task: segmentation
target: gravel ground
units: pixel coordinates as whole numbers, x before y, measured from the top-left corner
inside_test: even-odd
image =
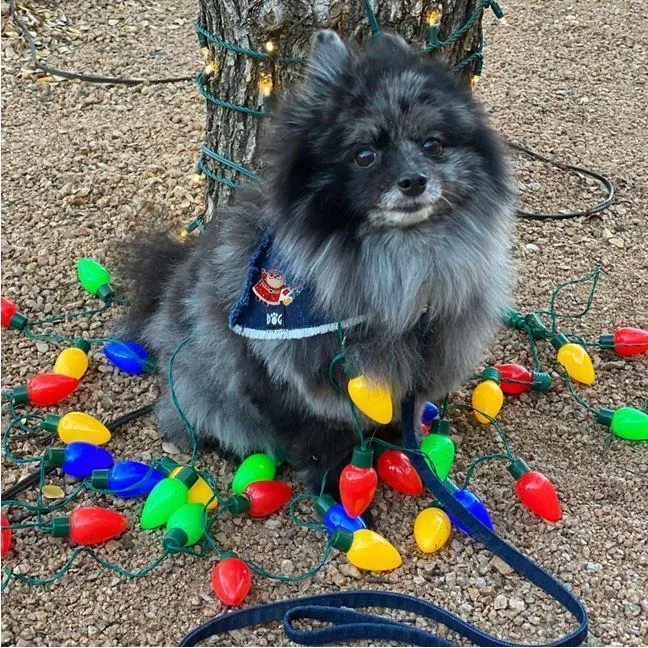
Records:
[[[572,328],[590,339],[621,324],[648,327],[646,228],[648,157],[646,98],[648,9],[643,0],[570,2],[508,0],[503,25],[487,18],[489,38],[485,74],[478,90],[496,126],[507,136],[560,159],[597,169],[614,179],[618,193],[615,205],[600,216],[557,223],[520,222],[515,252],[519,274],[515,300],[525,311],[544,307],[555,284],[600,266],[604,271],[594,310]],[[2,289],[32,318],[84,308],[90,302],[75,282],[75,260],[85,253],[114,268],[116,249],[141,225],[184,223],[200,210],[202,198],[190,177],[203,131],[203,104],[190,84],[144,88],[101,87],[36,78],[3,8],[3,283]],[[648,515],[644,494],[648,460],[645,446],[606,442],[607,434],[558,387],[547,394],[532,394],[508,400],[501,416],[515,450],[555,482],[564,508],[564,520],[551,526],[529,515],[514,499],[510,477],[500,464],[479,470],[473,485],[489,506],[499,533],[570,585],[588,608],[591,620],[589,644],[646,645],[648,641],[645,544]],[[223,611],[208,584],[213,560],[179,556],[141,580],[127,580],[82,558],[62,580],[41,588],[12,583],[3,596],[2,643],[8,645],[172,645],[192,627]],[[249,604],[339,589],[364,588],[390,589],[423,596],[502,636],[526,642],[546,642],[572,627],[571,617],[472,541],[458,535],[437,555],[425,557],[416,550],[411,533],[414,516],[428,501],[378,491],[375,526],[404,553],[404,566],[387,575],[361,574],[337,555],[312,579],[289,585],[255,577]],[[53,64],[109,74],[160,76],[191,73],[199,63],[192,28],[194,5],[170,2],[79,2],[30,6]],[[265,521],[226,518],[217,530],[222,543],[276,571],[293,575],[317,563],[323,539],[293,526],[284,512]],[[107,420],[154,399],[155,381],[119,374],[94,350],[89,374],[62,410],[81,409]],[[522,158],[518,163],[522,199],[528,207],[548,211],[597,202],[598,187]],[[625,361],[608,352],[593,352],[599,380],[581,393],[596,406],[644,405],[648,396],[647,358]],[[71,550],[64,541],[27,530],[17,532],[6,564],[24,573],[46,577],[59,570]],[[10,388],[51,367],[58,350],[52,343],[34,343],[11,331],[3,336],[3,385]],[[131,525],[125,536],[98,549],[102,556],[130,568],[142,567],[160,553],[160,534],[137,529],[140,502],[107,502],[127,514]],[[164,453],[152,419],[147,416],[117,433],[109,448],[118,456],[149,459]],[[453,434],[458,446],[457,473],[460,477],[472,458],[498,448],[494,434],[459,416]],[[271,645],[286,643],[278,624],[222,637],[222,644]],[[530,362],[522,337],[503,330],[491,349],[491,358]],[[225,485],[233,467],[209,453],[199,463]],[[77,321],[58,328],[71,333],[102,334],[103,324]],[[27,472],[4,463],[3,488]],[[17,446],[30,454],[40,451],[32,441]],[[58,477],[51,481],[72,490]]]

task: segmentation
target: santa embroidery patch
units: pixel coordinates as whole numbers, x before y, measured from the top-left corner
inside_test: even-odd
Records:
[[[250,258],[247,279],[242,296],[230,312],[229,324],[232,331],[243,336],[256,339],[298,339],[335,331],[338,326],[338,319],[319,312],[315,306],[311,288],[291,276],[288,263],[274,246],[270,232],[266,232],[259,245]],[[340,323],[345,327],[352,326],[361,322],[364,318],[356,317]]]

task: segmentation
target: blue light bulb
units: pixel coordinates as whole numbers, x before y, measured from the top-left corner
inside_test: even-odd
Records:
[[[492,531],[493,526],[486,508],[484,504],[472,493],[466,489],[458,489],[453,494],[456,500],[469,512]],[[452,514],[448,513],[452,523],[467,534],[472,536],[468,529],[455,519]]]
[[[69,444],[62,448],[52,448],[46,451],[44,455],[45,465],[53,467],[60,467],[68,475],[78,478],[84,478],[90,476],[94,470],[110,468],[113,464],[113,459],[111,454],[103,448],[87,442],[77,441]]]
[[[320,495],[315,502],[315,510],[318,514],[327,528],[327,532],[331,535],[338,529],[342,529],[352,533],[360,529],[366,529],[367,527],[362,517],[351,518],[346,512],[341,504],[335,502],[333,498],[328,495]]]
[[[438,415],[439,411],[437,407],[433,402],[428,401],[424,404],[421,416],[421,423],[425,425],[429,425]]]
[[[114,495],[124,498],[133,498],[148,494],[153,488],[164,476],[160,471],[143,463],[135,461],[120,461],[109,470],[98,470],[93,472],[91,478],[91,486],[103,490],[108,490]]]
[[[342,529],[353,533],[358,530],[367,528],[366,524],[361,516],[352,519],[346,512],[341,504],[336,504],[327,511],[324,519],[324,523],[327,528],[327,532],[332,535],[336,529]]]
[[[141,374],[149,367],[148,357],[148,353],[139,343],[114,340],[104,345],[103,352],[110,362],[127,373],[132,374]]]

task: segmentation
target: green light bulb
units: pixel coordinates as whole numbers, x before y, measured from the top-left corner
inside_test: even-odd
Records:
[[[198,475],[191,467],[185,467],[178,475],[172,478],[166,478],[157,483],[149,495],[143,508],[141,519],[141,525],[143,529],[155,529],[165,524],[176,510],[187,503],[189,488],[198,480]]]
[[[443,480],[447,478],[452,467],[455,454],[455,447],[451,438],[446,434],[430,434],[423,439],[420,447],[430,468],[435,471],[438,477]]]
[[[259,481],[268,481],[274,479],[276,472],[276,462],[269,456],[262,453],[257,453],[246,458],[241,464],[234,475],[232,483],[232,489],[234,493],[241,493],[251,483]]]
[[[604,408],[598,411],[597,418],[598,422],[611,428],[614,434],[624,439],[628,440],[643,441],[648,440],[648,413],[642,411],[631,407],[624,407],[615,411]]]
[[[202,538],[204,533],[203,514],[206,509],[204,505],[200,503],[187,503],[175,510],[169,519],[167,525],[167,531],[163,543],[164,548],[172,551],[184,547],[192,546]]]
[[[115,294],[110,285],[111,277],[109,272],[101,265],[95,261],[86,257],[82,257],[77,264],[77,272],[79,280],[83,288],[90,293],[105,301]]]

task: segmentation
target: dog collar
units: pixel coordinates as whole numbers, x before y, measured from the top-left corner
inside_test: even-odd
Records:
[[[267,230],[249,260],[247,277],[242,295],[229,313],[229,326],[233,332],[242,336],[254,339],[301,339],[335,331],[339,325],[345,328],[356,325],[364,321],[364,317],[360,316],[341,321],[315,308],[312,288],[308,284],[300,281],[291,273],[289,263],[280,253],[278,246],[274,244],[271,232]]]

